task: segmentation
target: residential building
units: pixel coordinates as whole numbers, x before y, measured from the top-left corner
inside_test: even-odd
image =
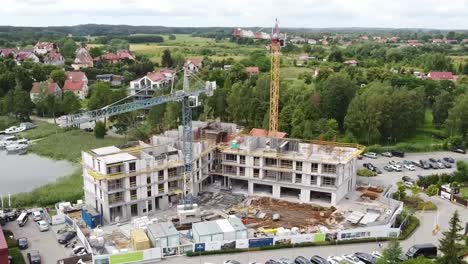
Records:
[[[76,72],[68,72],[66,73],[67,77],[67,79],[64,84],[63,91],[64,92],[68,91],[72,92],[78,97],[81,99],[85,99],[88,94],[89,90],[88,84],[88,80],[84,72],[74,71]]]
[[[30,92],[30,97],[33,102],[37,100],[41,95],[45,95],[52,94],[56,96],[60,96],[62,95],[62,91],[57,83],[51,82],[34,82],[32,88]]]
[[[44,55],[54,50],[57,50],[57,46],[55,43],[49,42],[39,42],[34,46],[33,51],[38,55]]]
[[[443,39],[433,39],[432,42],[434,44],[441,44],[445,43],[445,40]]]
[[[308,38],[307,43],[311,45],[316,45],[317,44],[317,40],[313,39],[309,39]]]
[[[241,134],[235,124],[214,122],[201,122],[193,121],[193,177],[187,182],[191,194],[195,196],[214,185],[232,189],[250,195],[264,196],[307,203],[317,203],[327,205],[335,205],[354,189],[356,184],[357,157],[363,149],[359,145],[314,141],[308,142],[296,139],[260,137]],[[178,203],[184,187],[182,142],[180,137],[182,128],[152,137],[151,143],[136,142],[122,146],[112,146],[82,152],[85,202],[102,214],[106,222],[114,222],[118,220],[127,220],[133,217],[155,213],[156,210],[166,209],[172,204]]]
[[[44,64],[48,64],[58,66],[64,65],[65,61],[64,57],[58,52],[54,50],[53,50],[45,55],[43,60]]]
[[[187,58],[184,64],[184,67],[187,67],[190,71],[194,72],[198,72],[201,67],[202,67],[203,63],[203,59],[201,58]]]
[[[18,64],[27,60],[29,60],[36,63],[39,63],[40,61],[39,57],[34,53],[29,51],[19,51],[16,55],[15,59]]]
[[[120,75],[108,74],[102,74],[96,76],[96,80],[104,82],[107,82],[111,84],[111,86],[118,86],[122,85],[124,78],[124,77]]]
[[[448,80],[453,81],[454,79],[454,74],[453,76],[452,72],[431,72],[426,76],[429,78],[433,80]]]
[[[250,77],[253,76],[257,76],[260,72],[258,67],[246,67],[245,70]]]
[[[3,58],[10,57],[15,58],[18,51],[18,50],[10,48],[1,48],[0,51],[0,57],[5,57]]]
[[[129,95],[136,95],[143,98],[151,97],[155,91],[163,88],[173,84],[176,77],[176,73],[175,70],[167,69],[160,69],[162,70],[147,73],[147,75],[135,80],[130,82],[130,86]]]
[[[106,63],[113,64],[121,62],[125,60],[136,60],[136,57],[131,51],[127,50],[120,50],[115,53],[110,52],[100,56],[96,58],[93,59],[96,61],[100,61]]]
[[[80,47],[76,52],[76,56],[74,62],[71,66],[72,66],[74,70],[79,70],[83,68],[93,67],[94,65],[93,59],[89,53],[88,49],[84,47]]]

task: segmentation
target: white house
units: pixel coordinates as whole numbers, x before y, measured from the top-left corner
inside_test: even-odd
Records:
[[[43,55],[46,54],[51,51],[57,49],[57,47],[55,43],[49,42],[38,42],[34,47],[33,52],[39,55]]]
[[[86,77],[85,73],[81,72],[77,71],[79,72],[68,72],[66,73],[67,77],[67,79],[64,84],[63,90],[64,92],[68,91],[72,92],[78,97],[81,99],[85,99],[89,92],[88,82],[88,78]]]
[[[154,72],[150,72],[146,75],[140,78],[130,82],[130,92],[129,90],[130,95],[138,95],[144,97],[151,97],[155,90],[159,90],[165,86],[172,84],[176,75],[174,70],[168,69],[163,69]]]
[[[184,67],[187,67],[190,71],[197,72],[198,72],[199,68],[201,68],[203,64],[203,59],[201,58],[187,58],[184,64]]]

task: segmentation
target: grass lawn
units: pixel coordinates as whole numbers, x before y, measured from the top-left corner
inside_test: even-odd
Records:
[[[300,74],[305,73],[313,73],[313,70],[309,68],[303,67],[296,67],[292,66],[294,67],[282,67],[280,70],[280,75],[282,79],[291,79],[289,78],[297,79]]]
[[[66,131],[64,130],[60,133],[54,133],[38,141],[30,147],[30,151],[39,155],[49,157],[58,160],[66,160],[74,162],[79,162],[81,159],[81,150],[86,151],[92,149],[106,146],[122,144],[126,142],[126,140],[121,138],[113,138],[108,136],[103,139],[97,139],[93,133],[89,133],[76,129]]]
[[[467,198],[468,200],[468,187],[462,187],[461,189],[460,187],[460,192],[466,200]]]
[[[65,131],[56,125],[45,122],[38,122],[36,128],[29,130],[26,131],[18,134],[20,136],[18,137],[23,137],[31,140],[43,138],[53,134],[59,133],[63,133]]]

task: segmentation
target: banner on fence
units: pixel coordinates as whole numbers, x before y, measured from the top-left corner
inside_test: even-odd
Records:
[[[63,215],[56,215],[52,216],[52,225],[57,225],[66,223],[65,222],[65,216]]]
[[[195,242],[193,251],[196,252],[204,252],[205,250],[205,243],[196,243]]]
[[[296,244],[305,243],[309,243],[314,242],[314,234],[304,234],[302,235],[295,235],[291,237],[291,243]]]
[[[211,241],[209,242],[205,242],[205,251],[213,251],[220,250],[221,248],[221,241]]]
[[[236,248],[239,249],[247,249],[249,246],[249,240],[247,239],[240,239],[236,240]]]
[[[267,238],[261,238],[249,239],[249,248],[253,248],[260,247],[269,246],[273,245],[273,238],[271,237]]]

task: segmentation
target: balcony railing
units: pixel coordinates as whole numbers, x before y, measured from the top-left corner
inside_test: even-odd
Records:
[[[110,205],[122,202],[124,202],[124,200],[123,196],[109,196],[108,201],[109,199],[109,203]]]
[[[136,181],[134,182],[130,182],[130,187],[136,187]]]
[[[137,200],[137,194],[134,194],[130,196],[131,200]]]
[[[123,188],[123,185],[119,183],[120,184],[112,184],[108,185],[108,191],[112,191],[119,190]]]

